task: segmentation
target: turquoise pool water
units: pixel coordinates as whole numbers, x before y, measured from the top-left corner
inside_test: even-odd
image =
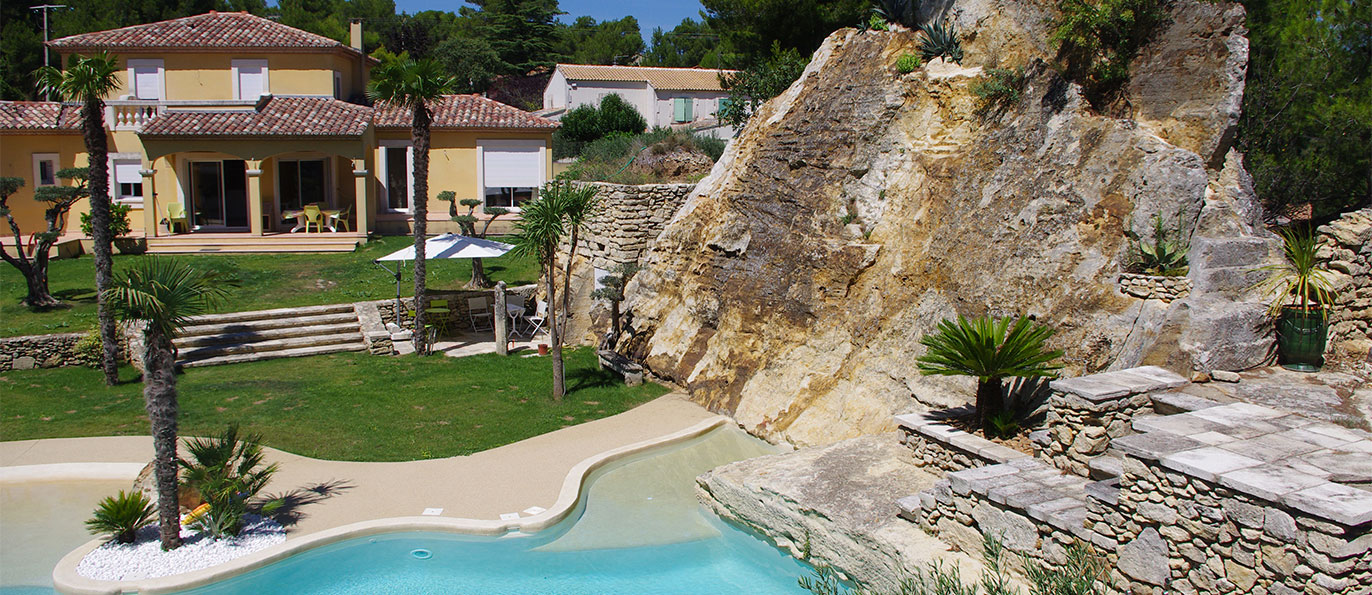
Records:
[[[809,567],[780,552],[768,543],[707,513],[694,499],[694,476],[721,464],[774,452],[773,448],[729,426],[684,443],[655,450],[607,466],[593,474],[583,506],[560,525],[532,535],[480,537],[431,532],[392,533],[349,540],[305,552],[256,571],[185,593],[199,595],[275,593],[324,594],[402,593],[411,594],[657,594],[744,593],[751,595],[806,593],[797,586],[797,577],[808,572]]]
[[[0,595],[52,595],[52,569],[62,557],[92,538],[83,525],[100,499],[131,486],[132,481],[90,480],[13,482],[0,482]]]

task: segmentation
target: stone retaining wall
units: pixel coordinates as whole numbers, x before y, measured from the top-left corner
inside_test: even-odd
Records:
[[[940,422],[952,415],[971,412],[970,408],[949,411],[929,412],[895,416],[901,432],[901,443],[912,449],[918,465],[929,467],[936,467],[945,471],[954,471],[996,464],[1031,456]]]
[[[0,338],[0,371],[87,365],[98,365],[98,359],[94,359],[77,352],[76,345],[86,333],[64,333],[62,334],[36,335]]]
[[[447,299],[450,311],[447,316],[449,328],[456,330],[470,329],[468,298],[484,297],[489,305],[494,303],[494,289],[487,290],[429,291],[426,297],[429,303],[436,299]],[[527,308],[535,306],[531,302],[535,289],[535,285],[529,285],[507,289],[507,298],[511,304],[524,300]],[[395,303],[396,299],[378,300],[369,303],[375,304],[383,325],[396,322]],[[410,314],[414,303],[413,296],[400,299],[402,307],[400,326],[408,329],[412,327],[413,320]]]
[[[1328,267],[1336,273],[1334,283],[1338,293],[1331,317],[1328,353],[1370,362],[1372,347],[1372,207],[1346,214],[1339,219],[1317,229],[1322,243],[1321,254],[1329,259]]]
[[[1050,387],[1053,391],[1046,420],[1047,440],[1035,441],[1037,456],[1050,461],[1057,467],[1081,476],[1089,475],[1088,461],[1108,449],[1112,439],[1131,434],[1130,422],[1136,415],[1153,412],[1150,392],[1174,389],[1188,384],[1188,380],[1163,368],[1148,366],[1133,369],[1051,381]]]
[[[578,253],[589,258],[593,267],[606,270],[619,263],[636,262],[651,240],[655,239],[695,187],[695,184],[662,184],[626,185],[597,182],[573,182],[578,186],[593,186],[599,189],[600,206],[579,237]]]
[[[1144,299],[1156,299],[1167,302],[1186,297],[1191,291],[1191,282],[1189,278],[1182,276],[1160,276],[1132,273],[1122,273],[1118,278],[1118,282],[1121,292],[1128,295]]]

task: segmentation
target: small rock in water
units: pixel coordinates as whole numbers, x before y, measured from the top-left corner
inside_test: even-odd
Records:
[[[1240,381],[1240,377],[1237,372],[1222,370],[1215,370],[1211,372],[1212,378],[1217,381],[1232,383],[1236,383]]]

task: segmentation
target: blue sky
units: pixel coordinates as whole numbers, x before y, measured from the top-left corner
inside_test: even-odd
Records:
[[[654,27],[661,27],[665,30],[670,30],[687,17],[698,18],[698,14],[703,8],[698,0],[560,0],[559,5],[566,14],[560,17],[564,22],[569,22],[579,16],[588,15],[599,21],[618,19],[630,14],[638,20],[645,42],[649,41]],[[452,0],[396,0],[397,11],[412,13],[428,10],[438,10],[455,11],[461,4]]]

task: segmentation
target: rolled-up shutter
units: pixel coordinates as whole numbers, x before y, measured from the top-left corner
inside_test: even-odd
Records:
[[[122,160],[115,163],[115,179],[116,183],[125,184],[123,183],[140,184],[144,181],[140,172],[141,168],[140,162],[136,161],[126,161]]]
[[[487,147],[483,149],[483,185],[489,188],[512,187],[537,187],[542,184],[543,174],[543,160],[540,154],[540,147],[531,146],[527,147]]]
[[[151,100],[156,100],[161,99],[159,68],[155,66],[138,66],[134,68],[135,84],[135,94],[138,99]]]

